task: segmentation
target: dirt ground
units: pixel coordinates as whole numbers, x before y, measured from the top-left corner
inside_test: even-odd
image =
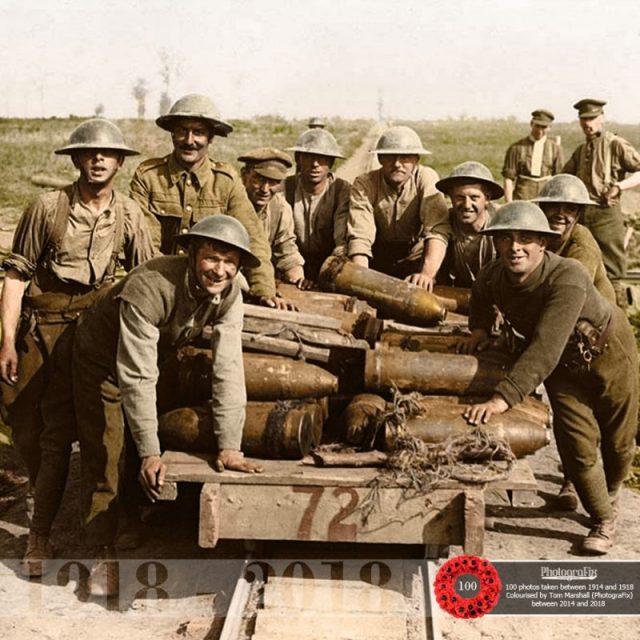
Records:
[[[241,542],[221,541],[214,551],[197,547],[197,493],[186,491],[178,501],[150,514],[143,545],[134,552],[121,552],[121,595],[115,599],[88,599],[83,584],[83,568],[64,568],[67,559],[85,559],[88,553],[80,537],[77,515],[78,461],[75,454],[64,503],[51,535],[58,557],[65,558],[52,573],[39,581],[28,582],[19,575],[17,560],[23,555],[27,533],[25,504],[26,486],[0,497],[0,636],[3,640],[62,639],[73,638],[146,640],[217,639],[237,578],[241,575],[247,550]],[[580,539],[587,531],[588,519],[584,512],[562,513],[553,510],[553,499],[562,481],[555,449],[552,444],[528,459],[538,481],[538,493],[531,507],[511,507],[490,499],[487,508],[488,525],[485,540],[484,556],[492,560],[581,560],[576,551]],[[438,621],[443,637],[453,640],[543,640],[559,638],[566,640],[615,640],[640,637],[640,617],[491,617],[462,622],[439,612]],[[607,560],[640,560],[640,495],[624,489],[621,504],[618,541]],[[253,551],[257,557],[294,559],[305,551],[299,546],[283,544]],[[356,153],[360,167],[366,161],[380,131],[375,129]],[[351,178],[356,166],[347,162],[342,166],[343,176]],[[336,557],[337,548],[326,545],[326,560]],[[461,548],[451,547],[452,556],[462,552]],[[372,551],[352,550],[354,556]]]

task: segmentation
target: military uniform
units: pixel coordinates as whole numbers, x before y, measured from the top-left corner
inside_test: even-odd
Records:
[[[241,347],[242,303],[240,292],[241,278],[237,277],[230,288],[216,296],[201,296],[190,269],[187,256],[164,256],[150,261],[133,271],[109,291],[101,301],[85,314],[77,329],[73,352],[74,397],[83,462],[83,515],[89,543],[97,546],[110,544],[115,534],[118,467],[124,432],[123,408],[140,456],[160,455],[157,431],[156,388],[158,372],[179,348],[198,336],[205,324],[212,324],[212,405],[214,430],[219,449],[240,449],[246,402],[246,395]]]
[[[432,168],[418,165],[398,193],[385,182],[381,168],[356,177],[351,193],[350,208],[347,229],[347,252],[349,257],[359,254],[367,256],[371,261],[372,268],[397,277],[405,277],[421,268],[425,241],[434,238],[446,244],[451,231],[448,216],[448,211],[443,195],[434,187],[439,176]]]
[[[16,447],[26,463],[31,481],[36,483],[37,503],[31,530],[47,536],[66,481],[71,443],[76,439],[70,388],[66,383],[70,378],[71,347],[76,321],[81,312],[106,293],[113,280],[116,266],[121,262],[127,270],[153,257],[153,249],[142,213],[136,203],[115,191],[110,204],[98,217],[80,200],[77,183],[63,190],[43,194],[26,210],[17,227],[11,254],[3,263],[4,270],[15,269],[30,283],[23,298],[22,314],[16,347],[18,354],[18,381],[14,387],[2,384],[4,418],[13,428]]]
[[[526,136],[510,146],[506,153],[502,171],[503,176],[514,181],[513,200],[530,200],[538,196],[540,191],[549,178],[561,171],[564,161],[562,149],[556,142],[546,137],[540,142],[543,146],[540,170],[536,176],[532,174],[532,161],[534,146],[538,141],[534,140],[531,136]]]
[[[252,250],[262,263],[260,267],[245,270],[254,296],[271,298],[276,295],[273,267],[271,263],[271,254],[265,233],[246,194],[245,188],[231,165],[206,158],[204,163],[195,170],[187,171],[176,161],[174,154],[160,158],[153,158],[142,163],[136,170],[131,182],[130,195],[140,205],[160,239],[160,249],[164,254],[176,253],[176,235],[188,231],[194,223],[210,215],[227,214],[239,220],[247,230],[251,238]]]
[[[277,193],[257,214],[263,226],[268,238],[272,254],[272,260],[275,270],[282,273],[294,267],[304,265],[305,261],[298,250],[294,229],[293,216],[291,208],[281,193]]]
[[[329,174],[327,186],[321,194],[311,195],[304,190],[299,176],[291,176],[286,178],[284,185],[285,196],[292,209],[295,235],[298,248],[306,263],[305,272],[310,279],[317,280],[321,265],[332,254],[341,255],[345,253],[346,234],[351,186],[349,182]]]
[[[437,277],[438,283],[442,285],[470,288],[475,280],[478,273],[483,266],[496,258],[496,252],[491,237],[477,233],[468,235],[463,230],[453,209],[449,209],[449,216],[450,224],[452,230],[447,247],[447,251]],[[496,208],[492,203],[488,203],[487,209],[488,217],[484,227],[492,219]]]
[[[494,305],[500,310],[509,326],[523,337],[519,355],[509,374],[494,388],[511,407],[518,404],[543,381],[549,395],[554,414],[554,431],[565,472],[574,483],[583,504],[596,523],[612,518],[611,496],[617,493],[629,469],[634,453],[634,439],[637,427],[638,393],[638,354],[632,330],[623,312],[605,299],[592,284],[590,274],[578,262],[545,252],[543,262],[522,284],[512,284],[502,261],[495,261],[483,268],[473,286],[469,325],[471,329],[491,330]],[[602,454],[603,467],[598,462],[598,451]],[[592,334],[593,342],[585,335]]]
[[[593,204],[585,208],[582,221],[591,232],[601,249],[607,273],[612,280],[618,280],[624,277],[626,272],[626,257],[624,247],[624,238],[625,232],[619,193],[611,207],[601,204],[606,193],[615,183],[624,179],[626,172],[640,172],[640,154],[624,139],[610,132],[603,133],[578,146],[561,171],[577,176],[586,186]]]
[[[607,276],[602,258],[602,254],[593,236],[587,228],[580,224],[576,224],[568,238],[555,253],[562,257],[573,258],[582,264],[587,270],[596,289],[612,304],[616,304],[616,294],[613,286]]]

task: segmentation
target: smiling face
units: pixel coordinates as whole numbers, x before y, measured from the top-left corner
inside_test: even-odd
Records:
[[[257,212],[270,202],[277,191],[282,181],[265,177],[259,174],[252,168],[248,168],[242,170],[242,178],[248,197]]]
[[[551,229],[562,234],[559,238],[554,238],[550,240],[549,245],[550,249],[555,251],[568,239],[576,223],[580,213],[580,206],[572,203],[540,203],[541,208],[547,217]]]
[[[384,179],[390,187],[398,189],[408,180],[419,161],[419,156],[415,154],[378,154],[378,159],[382,167],[382,172]]]
[[[470,183],[468,184],[460,184],[452,186],[450,190],[450,195],[453,211],[456,218],[461,225],[473,227],[477,232],[482,228],[487,218],[487,209],[490,199],[480,183]]]
[[[508,271],[510,279],[516,283],[523,283],[542,262],[547,241],[545,236],[536,232],[524,231],[502,231],[493,235],[494,244],[501,260]]]
[[[213,241],[202,241],[195,244],[194,268],[196,279],[201,288],[211,296],[220,294],[230,287],[239,269],[241,258],[241,251],[226,244]]]
[[[197,168],[203,163],[208,154],[208,148],[213,137],[210,130],[205,121],[197,118],[178,118],[174,126],[171,134],[174,148],[174,154],[180,165],[189,170]]]
[[[82,181],[89,185],[100,187],[111,184],[118,170],[123,165],[124,157],[120,151],[107,149],[85,149],[74,152],[72,158],[74,165],[80,172]]]

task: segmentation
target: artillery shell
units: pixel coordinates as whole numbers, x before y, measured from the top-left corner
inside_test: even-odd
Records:
[[[365,300],[388,317],[417,326],[433,326],[445,318],[446,310],[434,295],[419,287],[404,281],[368,268],[362,267],[342,258],[333,256],[326,260],[320,272],[319,285],[324,290],[352,295]]]

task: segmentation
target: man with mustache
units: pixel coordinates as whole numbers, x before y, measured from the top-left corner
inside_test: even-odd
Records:
[[[390,275],[404,279],[428,290],[433,288],[435,278],[444,258],[451,228],[448,219],[448,211],[443,195],[436,190],[437,174],[433,169],[419,165],[420,156],[431,154],[423,146],[416,132],[404,125],[387,129],[378,140],[375,151],[382,167],[357,177],[352,188],[347,233],[347,255],[354,263],[364,267],[369,267]]]
[[[528,136],[519,140],[510,146],[506,153],[502,173],[504,180],[505,201],[510,202],[514,200],[530,200],[536,197],[541,189],[550,177],[560,172],[564,162],[564,158],[561,146],[548,137],[554,118],[554,114],[545,109],[536,109],[531,113],[530,132]]]
[[[237,159],[245,164],[241,170],[241,177],[250,200],[267,235],[271,249],[273,265],[279,278],[302,288],[307,287],[309,283],[305,280],[304,260],[297,248],[294,230],[293,214],[291,208],[280,191],[281,185],[293,163],[290,157],[283,152],[273,148],[265,147],[250,150]]]
[[[167,115],[160,116],[155,122],[159,127],[171,133],[173,152],[165,157],[148,159],[137,168],[130,185],[130,194],[147,215],[162,253],[167,254],[175,253],[178,249],[176,238],[179,234],[188,232],[192,225],[210,215],[226,214],[238,219],[246,228],[250,236],[253,250],[260,259],[260,266],[246,271],[252,295],[262,304],[283,309],[288,308],[288,302],[277,296],[268,240],[235,170],[228,163],[215,161],[209,157],[209,148],[214,136],[226,137],[234,129],[230,124],[221,119],[215,106],[208,97],[191,93],[176,101]]]
[[[34,495],[34,511],[22,570],[26,576],[40,576],[46,571],[46,561],[51,557],[50,530],[59,506],[66,481],[72,444],[76,436],[70,387],[66,383],[70,378],[71,346],[78,316],[110,289],[118,264],[130,269],[152,257],[154,252],[142,211],[135,202],[114,190],[114,179],[126,156],[138,154],[127,146],[118,127],[109,121],[96,118],[82,123],[71,132],[69,144],[56,150],[56,154],[69,155],[79,172],[78,180],[64,189],[40,195],[27,209],[18,223],[11,253],[2,264],[6,272],[0,306],[2,325],[2,344],[0,355],[3,418],[12,428],[15,447],[25,463]]]
[[[587,98],[579,101],[573,105],[578,111],[580,125],[587,141],[576,148],[561,172],[578,176],[586,186],[592,203],[585,207],[582,222],[592,233],[602,252],[606,270],[618,297],[618,304],[627,305],[624,287],[621,281],[626,276],[626,257],[624,245],[625,229],[620,200],[621,191],[640,185],[640,154],[624,138],[605,130],[604,101]]]
[[[179,246],[186,248],[186,255],[164,256],[149,261],[133,271],[85,314],[77,329],[73,352],[74,396],[82,456],[82,513],[87,541],[100,561],[94,566],[91,577],[91,592],[95,595],[112,595],[118,588],[113,546],[117,523],[118,468],[125,428],[125,417],[141,461],[139,480],[147,497],[155,502],[162,487],[166,470],[160,458],[161,446],[158,436],[157,397],[156,389],[162,364],[170,360],[177,350],[198,337],[205,325],[211,325],[212,381],[211,408],[217,446],[215,468],[219,471],[229,469],[251,473],[262,471],[259,467],[245,460],[240,450],[245,414],[246,398],[241,339],[243,316],[241,289],[244,280],[238,272],[240,266],[255,268],[260,264],[250,248],[250,239],[242,223],[229,216],[210,216],[200,221],[178,239]]]
[[[448,242],[446,255],[438,274],[438,283],[446,285],[470,288],[482,266],[495,258],[495,251],[491,238],[480,233],[489,223],[496,211],[492,201],[500,198],[504,193],[502,187],[494,181],[490,170],[483,164],[473,161],[467,161],[454,168],[449,176],[438,181],[435,186],[450,198],[452,204],[449,215],[452,232]]]
[[[549,240],[561,235],[550,228],[545,214],[534,203],[515,201],[500,208],[491,222],[482,232],[492,236],[499,258],[482,269],[473,285],[469,321],[471,336],[466,345],[466,352],[473,353],[485,345],[493,325],[495,309],[499,310],[512,333],[515,363],[488,400],[468,407],[464,415],[471,425],[483,424],[521,402],[544,381],[554,414],[553,429],[565,472],[574,485],[582,503],[591,518],[591,529],[580,545],[581,552],[597,555],[607,554],[615,542],[618,495],[633,461],[638,410],[638,352],[632,329],[623,311],[609,301],[596,289],[591,276],[580,262],[545,251]]]

